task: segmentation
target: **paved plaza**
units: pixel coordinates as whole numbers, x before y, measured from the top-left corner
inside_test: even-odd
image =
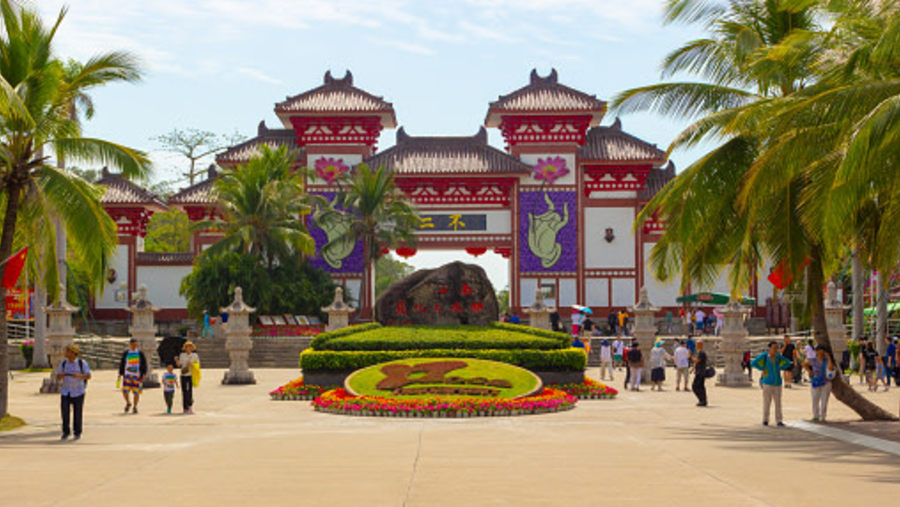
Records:
[[[222,370],[205,370],[193,416],[166,415],[160,390],[147,390],[138,415],[124,415],[113,371],[97,371],[88,389],[83,440],[59,442],[58,397],[36,394],[42,374],[16,374],[12,383],[11,410],[29,423],[27,427],[0,435],[0,505],[218,505],[432,506],[437,505],[686,505],[699,506],[868,504],[894,498],[900,489],[900,457],[794,428],[761,427],[759,388],[733,389],[710,387],[710,408],[696,408],[693,394],[681,392],[621,392],[616,400],[582,401],[574,411],[550,415],[457,420],[419,420],[342,417],[314,412],[308,402],[270,401],[266,392],[297,375],[295,370],[256,369],[257,386],[220,386]],[[785,417],[790,423],[810,418],[809,391],[803,387],[785,391]],[[868,396],[896,414],[900,388]],[[849,421],[856,417],[833,398],[828,418]],[[612,384],[620,390],[623,374]]]

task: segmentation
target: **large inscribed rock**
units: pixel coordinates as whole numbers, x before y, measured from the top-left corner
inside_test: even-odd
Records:
[[[498,319],[499,308],[493,287],[484,270],[479,266],[456,261],[435,269],[418,270],[406,278],[390,286],[378,299],[375,304],[375,320],[385,325],[411,324],[420,325],[485,325]]]

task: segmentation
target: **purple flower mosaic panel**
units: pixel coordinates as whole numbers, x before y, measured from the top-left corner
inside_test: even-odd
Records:
[[[308,223],[308,229],[316,244],[316,253],[310,260],[312,266],[331,273],[362,273],[364,269],[363,252],[363,245],[361,240],[353,244],[336,245],[327,256],[323,256],[322,248],[331,240],[335,240],[342,232],[344,225],[338,221],[325,224],[317,224],[318,215],[314,213]],[[332,192],[315,192],[329,201],[333,200],[336,194]]]
[[[524,191],[519,194],[519,240],[520,244],[519,269],[525,272],[573,272],[577,270],[577,220],[576,193],[572,191]]]

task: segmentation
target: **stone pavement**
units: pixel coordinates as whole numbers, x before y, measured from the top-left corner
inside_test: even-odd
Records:
[[[30,426],[0,436],[0,505],[190,505],[430,506],[439,505],[689,505],[696,506],[867,504],[894,498],[900,489],[900,457],[792,428],[761,427],[759,388],[733,389],[710,387],[710,408],[695,408],[692,394],[681,392],[622,392],[616,400],[581,401],[574,411],[539,416],[453,420],[354,418],[315,413],[306,402],[269,401],[267,391],[296,376],[296,370],[256,369],[257,386],[220,386],[222,370],[205,370],[194,416],[166,415],[160,390],[146,391],[139,415],[123,415],[121,396],[115,391],[113,371],[99,371],[89,385],[83,440],[59,442],[58,397],[37,394],[41,374],[17,374],[13,382],[10,409]],[[810,418],[809,390],[797,388],[785,392],[785,414],[788,421]],[[896,414],[900,388],[867,395]],[[853,420],[853,414],[832,399],[829,415],[833,420]],[[623,374],[612,384],[620,389]]]

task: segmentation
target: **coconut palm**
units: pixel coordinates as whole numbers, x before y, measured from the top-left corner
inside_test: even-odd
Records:
[[[331,207],[320,210],[317,214],[317,221],[327,222],[335,218],[346,223],[340,236],[329,237],[329,241],[323,248],[323,252],[341,247],[347,243],[354,245],[361,240],[363,245],[364,274],[359,300],[370,304],[374,303],[374,284],[373,267],[383,248],[395,247],[401,244],[411,245],[415,242],[414,232],[420,220],[416,211],[397,191],[392,172],[382,166],[374,170],[362,162],[341,179],[343,191],[337,195]]]
[[[225,238],[209,248],[211,254],[228,251],[249,254],[259,259],[270,268],[278,262],[312,254],[315,250],[315,243],[300,217],[310,211],[312,198],[305,193],[301,174],[293,170],[295,154],[283,146],[275,150],[263,145],[261,155],[228,172],[215,182],[214,191],[221,210],[221,218],[196,223],[195,227],[201,230],[216,229],[224,232]]]
[[[824,31],[813,25],[814,1],[799,2],[735,0],[726,3],[691,0],[670,0],[667,5],[668,21],[704,22],[713,36],[692,42],[669,55],[664,64],[664,76],[686,71],[702,75],[706,83],[667,83],[626,91],[616,98],[615,106],[625,111],[651,109],[670,116],[698,119],[676,138],[669,150],[715,139],[720,144],[689,167],[654,197],[638,217],[638,224],[655,214],[667,220],[667,230],[650,255],[657,276],[666,279],[680,274],[683,284],[693,280],[701,284],[712,282],[725,265],[730,268],[730,278],[735,294],[748,285],[765,258],[774,260],[795,276],[808,263],[807,289],[808,307],[818,343],[830,348],[825,325],[822,292],[825,269],[834,264],[840,250],[823,241],[821,201],[815,199],[829,184],[828,171],[815,170],[828,165],[821,152],[837,135],[829,128],[788,128],[782,112],[797,100],[800,92],[823,77],[819,64],[834,45]],[[892,417],[838,379],[833,383],[835,396],[867,419]],[[810,167],[809,161],[818,157],[820,164]]]
[[[131,81],[139,77],[133,59],[122,53],[111,53],[91,58],[80,72],[66,78],[63,64],[52,52],[52,41],[66,13],[63,9],[51,27],[46,26],[35,12],[6,0],[0,0],[0,11],[4,29],[0,35],[0,184],[2,188],[3,227],[0,236],[0,261],[11,255],[20,218],[46,217],[46,233],[52,235],[48,213],[57,216],[62,220],[69,235],[95,239],[83,244],[84,249],[76,254],[83,256],[87,268],[93,273],[101,273],[115,247],[115,227],[99,204],[100,193],[92,186],[48,164],[45,150],[74,159],[102,163],[119,168],[128,176],[144,176],[151,165],[143,153],[105,140],[82,137],[78,123],[71,120],[67,113],[73,98],[87,87],[120,80]],[[6,413],[8,405],[8,385],[7,328],[5,318],[0,324],[0,414]],[[5,289],[0,288],[0,314],[5,308]],[[101,281],[103,275],[91,278]]]

